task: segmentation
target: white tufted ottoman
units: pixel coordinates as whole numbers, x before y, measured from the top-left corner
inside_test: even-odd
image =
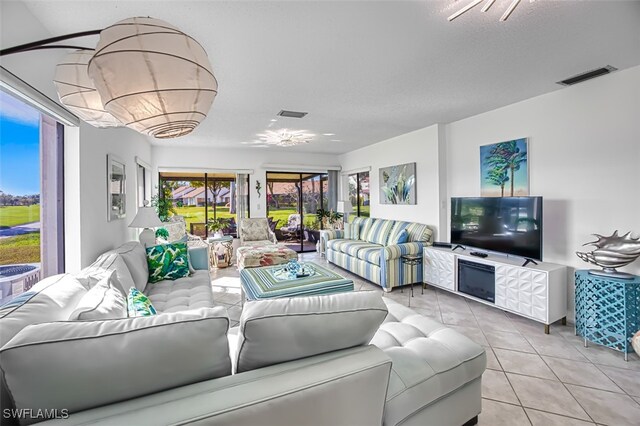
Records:
[[[483,348],[465,336],[394,301],[385,297],[384,300],[388,308],[389,314],[370,343],[382,349],[393,361],[392,369],[387,394],[384,416],[384,425],[411,425],[458,426],[475,424],[481,409],[481,377],[486,367],[486,354]]]

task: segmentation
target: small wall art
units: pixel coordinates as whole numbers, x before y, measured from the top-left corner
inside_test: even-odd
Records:
[[[528,161],[527,138],[513,140],[482,146],[480,147],[481,197],[502,197],[525,196],[529,195]]]
[[[108,213],[107,219],[110,221],[124,218],[126,215],[126,180],[125,165],[123,161],[112,155],[107,155],[107,181]]]
[[[382,168],[379,171],[380,199],[381,204],[416,205],[416,163],[407,163],[400,165]]]

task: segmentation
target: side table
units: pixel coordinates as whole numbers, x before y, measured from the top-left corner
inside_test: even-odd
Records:
[[[631,338],[640,328],[640,275],[632,279],[620,279],[589,274],[589,270],[576,270],[575,277],[576,334],[584,338],[585,347],[589,341],[623,352],[626,361],[628,357],[628,353],[632,351]]]
[[[410,276],[411,293],[411,297],[413,297],[413,286],[415,281],[414,272],[414,266],[422,264],[422,255],[402,255],[401,260],[403,264],[411,267],[410,270],[411,271]],[[422,286],[422,294],[424,294],[424,286]],[[400,291],[403,292],[402,286]]]
[[[210,245],[210,267],[215,268],[224,268],[230,265],[233,254],[233,236],[224,236],[222,237],[209,237],[207,241]],[[220,260],[217,253],[217,248],[219,244],[224,247],[224,254],[222,262]]]

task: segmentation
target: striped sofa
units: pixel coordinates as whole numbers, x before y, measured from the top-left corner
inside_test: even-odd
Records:
[[[423,247],[432,243],[432,230],[426,225],[415,223],[382,219],[355,217],[351,223],[345,226],[345,230],[331,231],[323,231],[321,243],[325,250],[325,254],[328,261],[379,285],[386,291],[390,291],[395,287],[410,283],[412,276],[415,282],[422,282],[423,271],[421,265],[411,266],[402,264],[401,256],[408,254],[422,254]],[[408,239],[406,243],[396,244],[398,236],[405,228],[408,234]]]

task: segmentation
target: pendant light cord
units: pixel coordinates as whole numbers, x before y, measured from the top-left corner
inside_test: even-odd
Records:
[[[0,50],[0,57],[7,55],[29,51],[45,49],[63,48],[66,49],[93,50],[92,48],[82,47],[83,46],[63,45],[51,45],[51,43],[55,43],[61,41],[76,38],[100,34],[101,30],[91,30],[64,35],[41,40],[20,45]]]

